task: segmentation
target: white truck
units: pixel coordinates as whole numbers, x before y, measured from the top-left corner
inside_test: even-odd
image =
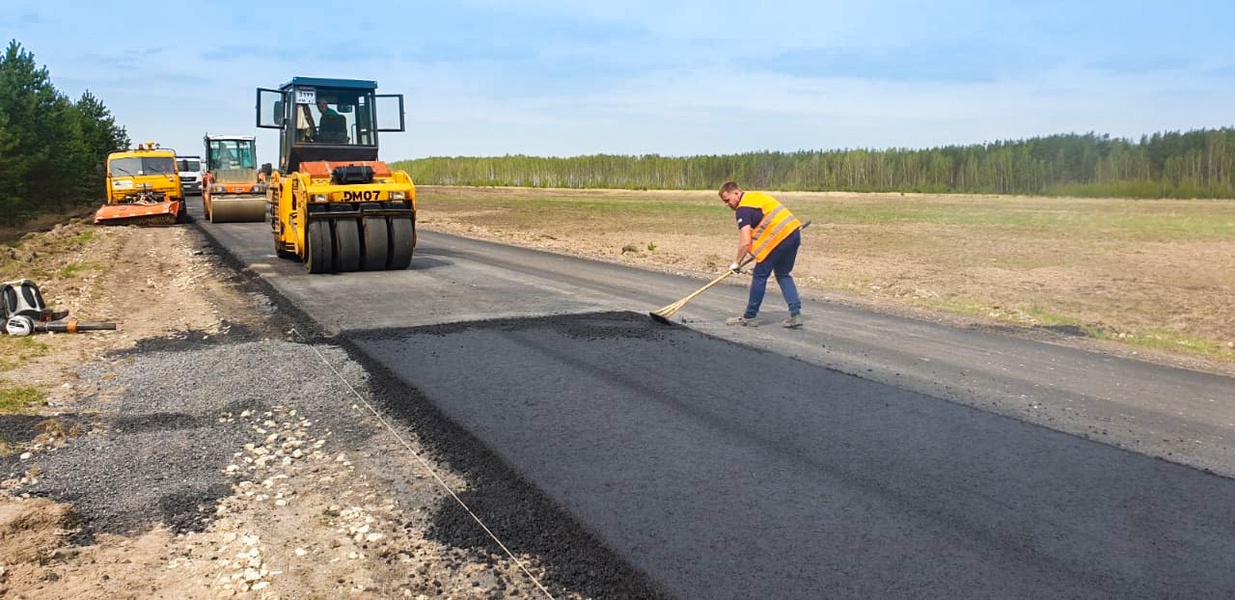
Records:
[[[182,189],[184,195],[201,195],[202,173],[202,161],[200,156],[177,156],[176,161]]]

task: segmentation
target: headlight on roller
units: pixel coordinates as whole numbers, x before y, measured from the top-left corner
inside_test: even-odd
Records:
[[[328,202],[328,195],[324,194],[315,194],[311,196],[311,202]]]
[[[221,194],[226,193],[226,188],[222,185],[212,185],[211,188],[211,192],[217,194]]]
[[[403,191],[392,191],[389,195],[389,200],[405,200],[407,197],[407,193]]]

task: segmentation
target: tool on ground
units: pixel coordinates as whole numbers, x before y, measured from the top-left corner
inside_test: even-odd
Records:
[[[648,313],[652,319],[663,324],[672,325],[671,317],[679,310],[693,299],[735,273],[736,271],[727,268],[722,274],[699,289],[687,296],[658,310]],[[755,259],[753,255],[748,255],[738,266],[739,271]],[[804,229],[811,224],[809,220],[804,222],[799,229]]]
[[[75,318],[66,319],[68,311],[55,311],[47,307],[37,284],[27,279],[21,279],[0,284],[0,311],[3,319],[0,323],[0,332],[18,337],[27,336],[37,332],[52,332],[71,333],[104,330],[116,330],[116,324],[107,322],[80,322]]]
[[[4,329],[7,334],[19,337],[27,336],[39,332],[66,333],[75,333],[89,331],[116,330],[116,324],[109,322],[81,322],[74,318],[60,321],[53,321],[49,322],[35,321],[25,315],[16,315],[8,319],[4,325]]]
[[[81,322],[74,318],[61,321],[41,322],[35,323],[35,331],[43,331],[57,333],[73,333],[91,331],[116,330],[117,325],[113,322]]]

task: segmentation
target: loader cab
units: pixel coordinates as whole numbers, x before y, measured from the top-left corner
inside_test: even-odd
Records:
[[[280,129],[280,172],[287,173],[298,171],[300,163],[310,161],[378,161],[378,132],[404,131],[403,95],[384,95],[376,93],[376,81],[296,77],[276,90],[257,88],[257,127]]]

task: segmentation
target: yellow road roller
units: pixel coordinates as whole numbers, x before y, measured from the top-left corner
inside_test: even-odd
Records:
[[[206,171],[202,178],[201,198],[205,214],[211,223],[228,222],[260,222],[265,220],[268,210],[266,177],[257,167],[254,136],[214,135],[207,133],[204,138]]]
[[[257,127],[280,129],[279,169],[264,164],[262,170],[268,181],[267,193],[276,252],[280,257],[300,260],[310,273],[331,273],[364,270],[400,270],[409,267],[416,242],[415,217],[415,186],[406,172],[392,169],[378,158],[378,132],[405,131],[403,95],[376,94],[377,82],[368,80],[295,77],[277,89],[257,88]]]

